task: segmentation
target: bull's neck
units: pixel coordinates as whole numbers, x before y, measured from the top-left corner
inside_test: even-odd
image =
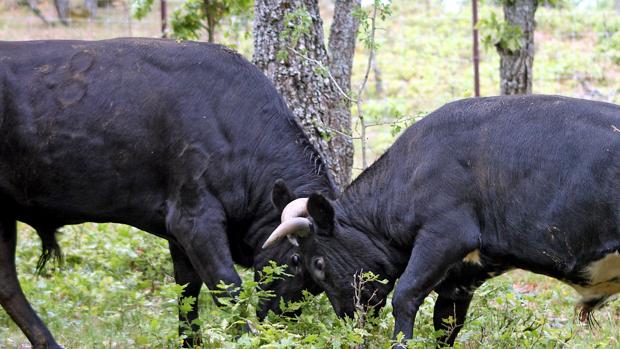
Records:
[[[292,122],[286,132],[282,132],[276,137],[271,137],[258,144],[254,150],[255,160],[247,164],[249,173],[253,173],[250,186],[253,194],[247,197],[248,201],[245,205],[247,212],[243,215],[254,217],[247,230],[247,240],[253,247],[260,246],[267,237],[277,226],[280,222],[279,213],[275,210],[271,201],[271,193],[276,180],[283,179],[286,184],[296,197],[307,197],[314,192],[318,192],[330,198],[334,198],[337,190],[324,161],[305,135],[300,126]]]
[[[412,204],[406,193],[407,189],[395,183],[389,171],[389,154],[388,152],[362,173],[344,192],[336,203],[340,218],[343,222],[362,234],[366,235],[381,252],[386,254],[392,265],[392,272],[398,277],[406,265],[412,249],[415,226]]]

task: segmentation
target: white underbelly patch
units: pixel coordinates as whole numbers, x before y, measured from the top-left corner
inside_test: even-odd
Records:
[[[585,285],[580,285],[570,284],[575,290],[581,294],[582,298],[581,302],[582,304],[594,299],[603,298],[605,299],[615,294],[620,292],[620,253],[616,252],[608,254],[602,258],[589,264],[584,270],[584,278],[590,281]]]

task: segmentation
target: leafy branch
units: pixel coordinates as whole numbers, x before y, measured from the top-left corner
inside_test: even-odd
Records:
[[[522,46],[523,31],[518,26],[509,24],[505,21],[498,20],[496,13],[492,12],[488,18],[480,19],[477,26],[481,34],[481,40],[486,49],[492,47],[513,53],[519,50]]]

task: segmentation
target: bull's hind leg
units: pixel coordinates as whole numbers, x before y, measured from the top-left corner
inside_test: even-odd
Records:
[[[438,339],[438,346],[453,346],[456,338],[463,326],[466,319],[468,309],[476,289],[480,287],[490,276],[487,271],[482,265],[465,262],[466,263],[457,264],[434,290],[439,294],[434,306],[433,319],[435,331],[444,330],[443,336]]]
[[[180,285],[186,285],[180,299],[178,301],[180,306],[183,298],[194,297],[195,301],[190,310],[184,315],[179,306],[179,336],[186,336],[183,343],[183,347],[194,347],[201,344],[201,339],[199,333],[200,327],[192,322],[198,318],[198,299],[201,287],[203,282],[200,277],[191,264],[183,249],[172,242],[168,242],[174,267],[174,274],[176,283]]]
[[[415,319],[416,314],[425,297],[440,283],[450,268],[460,261],[469,253],[479,247],[479,230],[473,220],[465,216],[443,218],[441,223],[436,225],[426,224],[418,233],[409,262],[396,288],[393,300],[393,311],[395,319],[394,338],[400,333],[404,333],[404,339],[412,338]]]
[[[435,303],[433,317],[433,323],[436,331],[440,330],[444,330],[444,335],[438,339],[438,346],[453,346],[456,338],[464,323],[466,318],[468,308],[473,296],[473,293],[456,298],[454,297],[447,297],[440,294],[439,295]],[[448,319],[452,319],[452,321],[447,321]]]
[[[16,232],[16,222],[13,218],[0,217],[0,303],[14,321],[20,328],[32,344],[34,349],[50,349],[61,348],[55,341],[50,332],[39,318],[26,299],[21,289],[17,276],[15,262]]]

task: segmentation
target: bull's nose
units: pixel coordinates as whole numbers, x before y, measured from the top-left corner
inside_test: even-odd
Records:
[[[277,302],[273,300],[269,300],[261,304],[261,306],[257,309],[256,314],[260,321],[264,320],[267,316],[270,310],[277,314],[279,313],[279,307],[277,307]]]
[[[338,307],[337,311],[336,309],[336,314],[341,318],[347,317],[352,318],[354,317],[354,310],[350,309],[343,309],[342,307]]]
[[[258,309],[257,312],[257,316],[260,321],[263,321],[266,317],[268,313],[268,310],[262,309]]]

